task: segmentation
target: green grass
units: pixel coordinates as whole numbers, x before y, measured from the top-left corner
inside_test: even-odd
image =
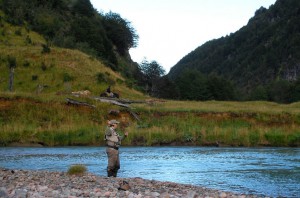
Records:
[[[41,144],[45,146],[105,145],[104,138],[104,131],[107,119],[117,119],[129,126],[125,129],[129,132],[129,137],[123,141],[123,145],[128,145],[132,146],[137,145],[145,146],[166,145],[212,145],[217,141],[220,145],[229,146],[300,146],[300,133],[299,114],[292,111],[277,112],[271,113],[272,109],[265,108],[265,112],[260,113],[248,111],[243,113],[238,110],[227,112],[209,112],[192,109],[187,109],[187,111],[161,110],[156,106],[145,104],[139,105],[139,108],[133,110],[139,115],[141,122],[135,121],[125,109],[106,103],[99,102],[86,98],[76,98],[77,100],[86,101],[96,106],[96,108],[70,106],[64,101],[64,97],[53,99],[49,98],[45,100],[46,95],[31,96],[12,94],[4,94],[0,100],[0,145],[5,146],[15,143],[26,144],[26,143]],[[118,116],[108,114],[110,109],[118,109],[122,112]],[[186,102],[186,107],[191,106],[190,102]],[[199,102],[204,106],[205,102]],[[194,107],[196,103],[192,102]],[[212,102],[206,102],[208,105]],[[236,101],[235,104],[240,105]]]
[[[112,85],[112,91],[119,93],[122,97],[129,98],[146,98],[139,92],[126,86],[126,80],[120,74],[113,71],[107,67],[100,61],[92,57],[77,50],[64,49],[50,46],[50,53],[43,53],[43,47],[46,43],[45,39],[35,32],[29,31],[22,27],[15,27],[3,22],[3,26],[2,30],[4,33],[0,35],[0,92],[7,92],[8,88],[9,70],[7,62],[8,56],[16,58],[17,66],[14,73],[14,92],[18,93],[45,94],[60,94],[71,93],[72,91],[89,90],[91,95],[98,96],[101,92],[105,91],[108,85]],[[29,36],[31,43],[27,42]],[[100,75],[102,78],[98,79]],[[41,90],[39,86],[43,87]]]
[[[129,139],[128,144],[139,141],[145,145],[163,145],[167,143],[183,145],[211,145],[217,142],[221,145],[228,146],[300,146],[300,141],[299,137],[300,133],[300,126],[297,114],[286,114],[286,112],[279,114],[278,112],[274,113],[253,113],[249,112],[241,113],[240,111],[227,113],[223,112],[218,113],[214,112],[198,112],[187,110],[186,112],[180,111],[181,112],[171,111],[161,113],[156,106],[154,111],[147,106],[147,111],[140,109],[140,115],[143,115],[143,123],[139,126],[132,128],[133,137]],[[198,102],[204,105],[205,102]],[[188,107],[189,102],[185,102]]]
[[[72,175],[82,175],[86,173],[87,172],[87,168],[83,165],[77,164],[79,165],[73,165],[68,169],[67,174]]]

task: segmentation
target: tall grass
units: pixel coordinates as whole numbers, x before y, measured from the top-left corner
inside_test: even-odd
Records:
[[[64,98],[53,100],[40,99],[40,95],[34,99],[34,97],[19,97],[15,95],[9,95],[11,96],[0,99],[0,145],[5,146],[14,143],[21,143],[41,144],[47,146],[93,145],[105,145],[104,138],[104,132],[106,125],[106,120],[113,118],[118,119],[130,127],[126,128],[129,133],[128,138],[123,141],[123,145],[139,145],[143,146],[166,145],[200,145],[249,146],[300,146],[300,133],[299,114],[292,111],[288,111],[271,113],[265,113],[272,111],[267,109],[263,112],[240,112],[239,110],[227,112],[209,112],[192,109],[186,111],[164,110],[160,111],[156,106],[149,106],[145,104],[134,110],[140,115],[141,122],[136,122],[125,109],[119,108],[122,113],[118,116],[113,116],[108,114],[109,110],[117,107],[113,107],[109,104],[97,102],[90,99],[84,99],[90,103],[95,104],[96,108],[70,106],[65,103]],[[189,102],[185,102],[189,106]]]
[[[26,143],[37,143],[49,146],[68,145],[96,145],[101,143],[103,135],[100,135],[102,130],[101,124],[105,122],[105,116],[108,111],[109,105],[105,104],[96,104],[98,105],[96,109],[92,109],[87,107],[78,107],[66,105],[66,103],[54,102],[43,102],[27,99],[12,99],[7,102],[3,102],[4,105],[0,108],[0,126],[1,130],[0,137],[0,145],[7,145],[13,142]]]
[[[153,145],[163,145],[167,144],[180,145],[218,145],[216,144],[227,146],[300,146],[300,135],[299,124],[295,124],[292,119],[290,122],[279,122],[279,119],[274,123],[271,118],[263,121],[254,116],[250,118],[241,116],[237,117],[228,117],[228,115],[222,116],[218,115],[212,116],[210,114],[206,114],[199,116],[195,113],[188,112],[183,114],[182,112],[177,114],[172,113],[168,114],[161,114],[157,115],[152,113],[145,115],[143,125],[139,126],[138,125],[131,129],[131,138],[129,135],[128,145],[132,144]],[[273,118],[274,118],[274,115],[268,115]],[[280,113],[277,117],[281,117]]]

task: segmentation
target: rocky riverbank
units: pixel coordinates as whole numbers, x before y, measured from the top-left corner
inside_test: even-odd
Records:
[[[180,198],[217,197],[234,197],[238,198],[257,197],[252,195],[241,195],[232,193],[209,189],[197,186],[179,184],[170,182],[163,182],[138,178],[112,178],[96,176],[89,173],[82,175],[69,175],[63,172],[36,171],[0,169],[0,198],[7,198],[14,197],[19,198],[24,198],[28,197],[33,198],[49,197],[62,198],[89,197],[112,198],[118,197],[123,198]],[[124,181],[128,182],[130,189],[124,190],[119,189],[121,185]]]

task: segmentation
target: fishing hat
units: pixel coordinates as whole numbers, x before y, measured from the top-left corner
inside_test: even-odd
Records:
[[[113,125],[111,124],[117,124],[121,123],[116,120],[110,120],[109,123],[109,124]]]

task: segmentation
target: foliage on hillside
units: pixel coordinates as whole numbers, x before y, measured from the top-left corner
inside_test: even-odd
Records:
[[[142,94],[130,88],[132,83],[96,59],[80,51],[55,47],[49,47],[45,39],[40,35],[23,27],[10,25],[10,24],[0,20],[1,25],[0,44],[0,91],[7,91],[9,87],[8,83],[10,74],[9,65],[9,59],[14,57],[15,61],[13,91],[17,93],[46,94],[48,93],[55,94],[68,94],[74,91],[85,90],[89,90],[92,95],[97,95],[106,90],[108,85],[112,85],[113,91],[119,93],[121,97],[134,98],[138,98],[143,97]]]
[[[249,20],[248,24],[236,32],[224,37],[210,41],[199,47],[184,57],[170,70],[169,77],[174,80],[179,88],[181,98],[185,99],[204,100],[210,99],[221,100],[230,100],[234,99],[247,100],[269,100],[279,102],[291,102],[300,100],[300,81],[299,77],[300,73],[300,22],[300,1],[296,0],[277,0],[277,2],[268,9],[262,7],[255,12],[255,16]],[[224,90],[225,95],[216,96],[213,87],[221,91]]]
[[[137,65],[132,62],[128,53],[129,48],[137,46],[138,40],[138,36],[128,20],[121,18],[120,14],[110,13],[105,14],[97,12],[93,7],[89,0],[34,0],[28,1],[10,0],[8,1],[0,1],[0,8],[6,14],[2,16],[1,19],[11,24],[22,27],[28,30],[32,30],[37,32],[46,38],[47,45],[73,49],[77,49],[102,60],[108,66],[114,70],[120,72],[128,78],[134,79],[135,72],[137,71]],[[126,67],[123,65],[125,59]]]

